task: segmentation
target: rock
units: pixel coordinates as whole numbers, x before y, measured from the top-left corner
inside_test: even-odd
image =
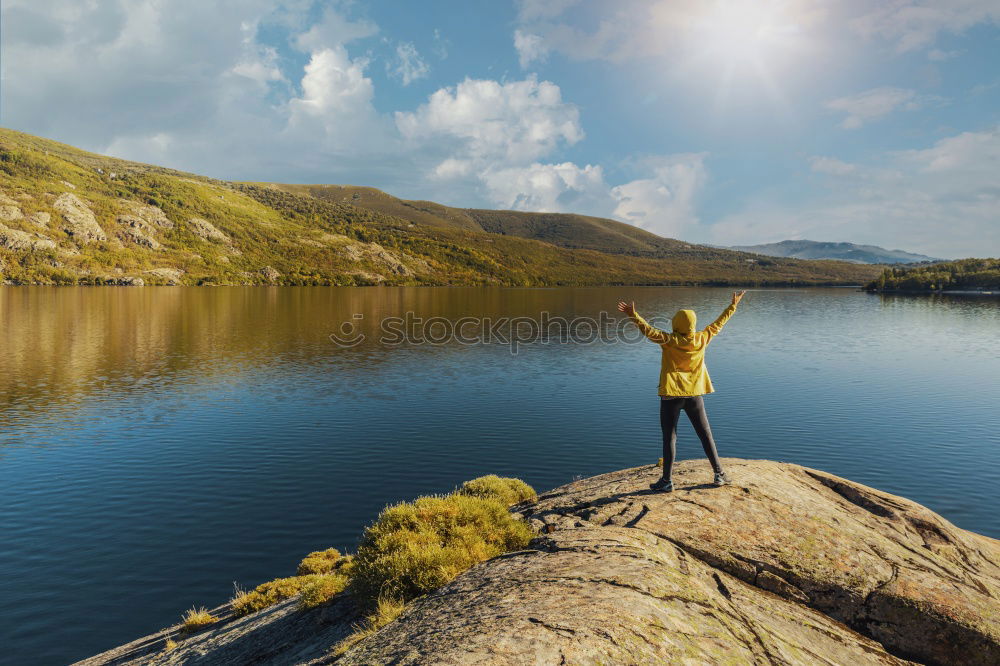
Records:
[[[64,180],[59,182],[66,187],[67,187],[74,190],[77,188],[74,184]]]
[[[281,277],[281,273],[272,267],[266,266],[260,270],[260,274],[264,277],[265,280],[272,283],[276,281]]]
[[[1000,664],[1000,542],[962,530],[918,504],[822,472],[775,462],[726,460],[734,486],[709,488],[710,472],[703,460],[681,463],[674,478],[679,490],[671,494],[652,494],[646,487],[660,472],[653,466],[622,471],[572,483],[542,496],[535,505],[520,509],[527,519],[554,526],[525,552],[502,556],[471,569],[431,595],[413,603],[400,618],[348,652],[340,664],[433,663],[776,663],[895,664],[905,658],[928,664]]]
[[[429,270],[429,266],[423,260],[402,253],[398,254],[392,252],[377,243],[366,243],[352,242],[342,246],[340,252],[350,260],[356,262],[367,261],[398,275],[409,276],[414,274],[414,270],[406,264],[414,265],[418,270],[424,271]]]
[[[2,190],[0,190],[0,205],[8,206],[13,206],[18,205],[18,201],[7,194]]]
[[[156,232],[151,225],[141,218],[133,215],[120,215],[117,219],[118,224],[123,227],[118,234],[119,238],[124,242],[139,245],[154,250],[159,249],[162,245],[151,235]]]
[[[15,205],[0,205],[0,221],[12,221],[20,219],[24,217],[20,208]]]
[[[168,286],[176,286],[181,284],[181,277],[185,271],[173,268],[158,268],[144,272],[148,275],[150,275],[158,279],[166,281]]]
[[[357,281],[365,285],[379,284],[383,282],[385,278],[381,275],[365,271],[353,271],[347,274],[350,275]]]
[[[51,240],[37,237],[25,232],[8,228],[4,225],[0,225],[0,247],[12,250],[43,250],[56,248],[56,243]]]
[[[36,212],[28,215],[27,220],[33,224],[40,227],[47,228],[51,220],[51,215],[47,212]]]
[[[192,232],[203,239],[218,243],[231,244],[231,240],[228,236],[206,220],[199,218],[191,218],[188,222]]]
[[[127,217],[133,218],[137,218],[148,225],[165,229],[172,229],[175,225],[159,207],[119,198],[118,202],[128,213]]]
[[[103,281],[106,286],[131,286],[140,287],[145,286],[144,279],[137,277],[130,277],[104,276]]]
[[[408,605],[401,616],[335,659],[329,651],[357,619],[349,593],[314,611],[295,611],[295,599],[181,640],[173,651],[161,652],[166,637],[177,633],[177,626],[81,663],[88,665],[129,663],[412,664],[891,664],[923,663],[981,665],[1000,663],[1000,542],[959,529],[917,503],[791,463],[724,459],[734,485],[718,488],[707,485],[711,475],[705,460],[679,462],[676,468],[674,493],[652,493],[646,485],[660,475],[652,465],[575,481],[511,509],[543,530],[527,549],[493,558],[462,573],[450,583]]]
[[[98,223],[93,213],[87,205],[75,195],[71,193],[63,193],[56,198],[51,205],[62,214],[64,221],[63,230],[80,243],[87,243],[95,241],[107,241],[107,236]]]

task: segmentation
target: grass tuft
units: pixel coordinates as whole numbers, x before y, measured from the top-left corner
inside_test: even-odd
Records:
[[[508,506],[522,501],[535,499],[537,495],[533,488],[519,479],[502,477],[490,474],[463,483],[458,492],[465,495],[484,498],[493,498]]]
[[[219,618],[211,614],[206,608],[202,607],[196,608],[193,607],[186,611],[182,619],[183,627],[184,631],[196,631],[204,627],[218,622]]]
[[[238,616],[242,616],[261,610],[298,594],[307,586],[317,581],[323,575],[317,574],[290,577],[277,579],[258,585],[251,593],[239,590],[230,602],[234,612]]]
[[[177,647],[178,643],[171,638],[167,638],[165,642],[164,651],[171,651]]]
[[[382,597],[409,600],[439,587],[473,565],[503,553],[523,548],[535,534],[526,523],[515,519],[508,513],[506,506],[495,498],[486,498],[456,493],[442,497],[421,497],[411,503],[402,503],[386,508],[365,532],[356,555],[352,574],[362,597],[373,601]]]
[[[316,551],[308,554],[300,563],[297,570],[297,575],[302,575],[328,573],[334,569],[342,557],[339,551],[333,547],[322,551]]]
[[[310,609],[326,603],[346,588],[349,582],[348,576],[340,574],[325,574],[303,587],[300,600],[301,608]]]
[[[377,600],[374,611],[368,615],[363,623],[355,626],[354,632],[335,645],[330,656],[340,656],[356,644],[374,634],[380,629],[394,620],[401,614],[405,607],[405,602],[392,598],[382,597]]]

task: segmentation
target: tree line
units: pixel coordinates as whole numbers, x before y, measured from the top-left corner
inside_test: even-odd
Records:
[[[979,259],[970,258],[945,262],[904,267],[895,266],[884,269],[881,275],[866,286],[869,291],[959,291],[968,290],[975,291],[996,290],[1000,289],[1000,259],[992,258]]]

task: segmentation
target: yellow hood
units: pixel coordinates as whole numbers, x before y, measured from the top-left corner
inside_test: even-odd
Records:
[[[677,312],[672,319],[673,331],[674,333],[686,336],[693,335],[696,330],[696,315],[694,311],[689,309],[682,309]]]

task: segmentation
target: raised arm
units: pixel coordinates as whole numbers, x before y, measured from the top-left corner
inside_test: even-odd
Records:
[[[710,339],[719,333],[724,325],[734,313],[739,303],[745,294],[745,291],[733,292],[731,303],[714,322],[705,328],[704,330],[708,335]]]
[[[641,317],[635,310],[634,302],[628,302],[620,301],[617,306],[619,311],[625,313],[635,324],[643,335],[652,341],[661,344],[665,342],[669,336],[669,334],[652,326]]]

